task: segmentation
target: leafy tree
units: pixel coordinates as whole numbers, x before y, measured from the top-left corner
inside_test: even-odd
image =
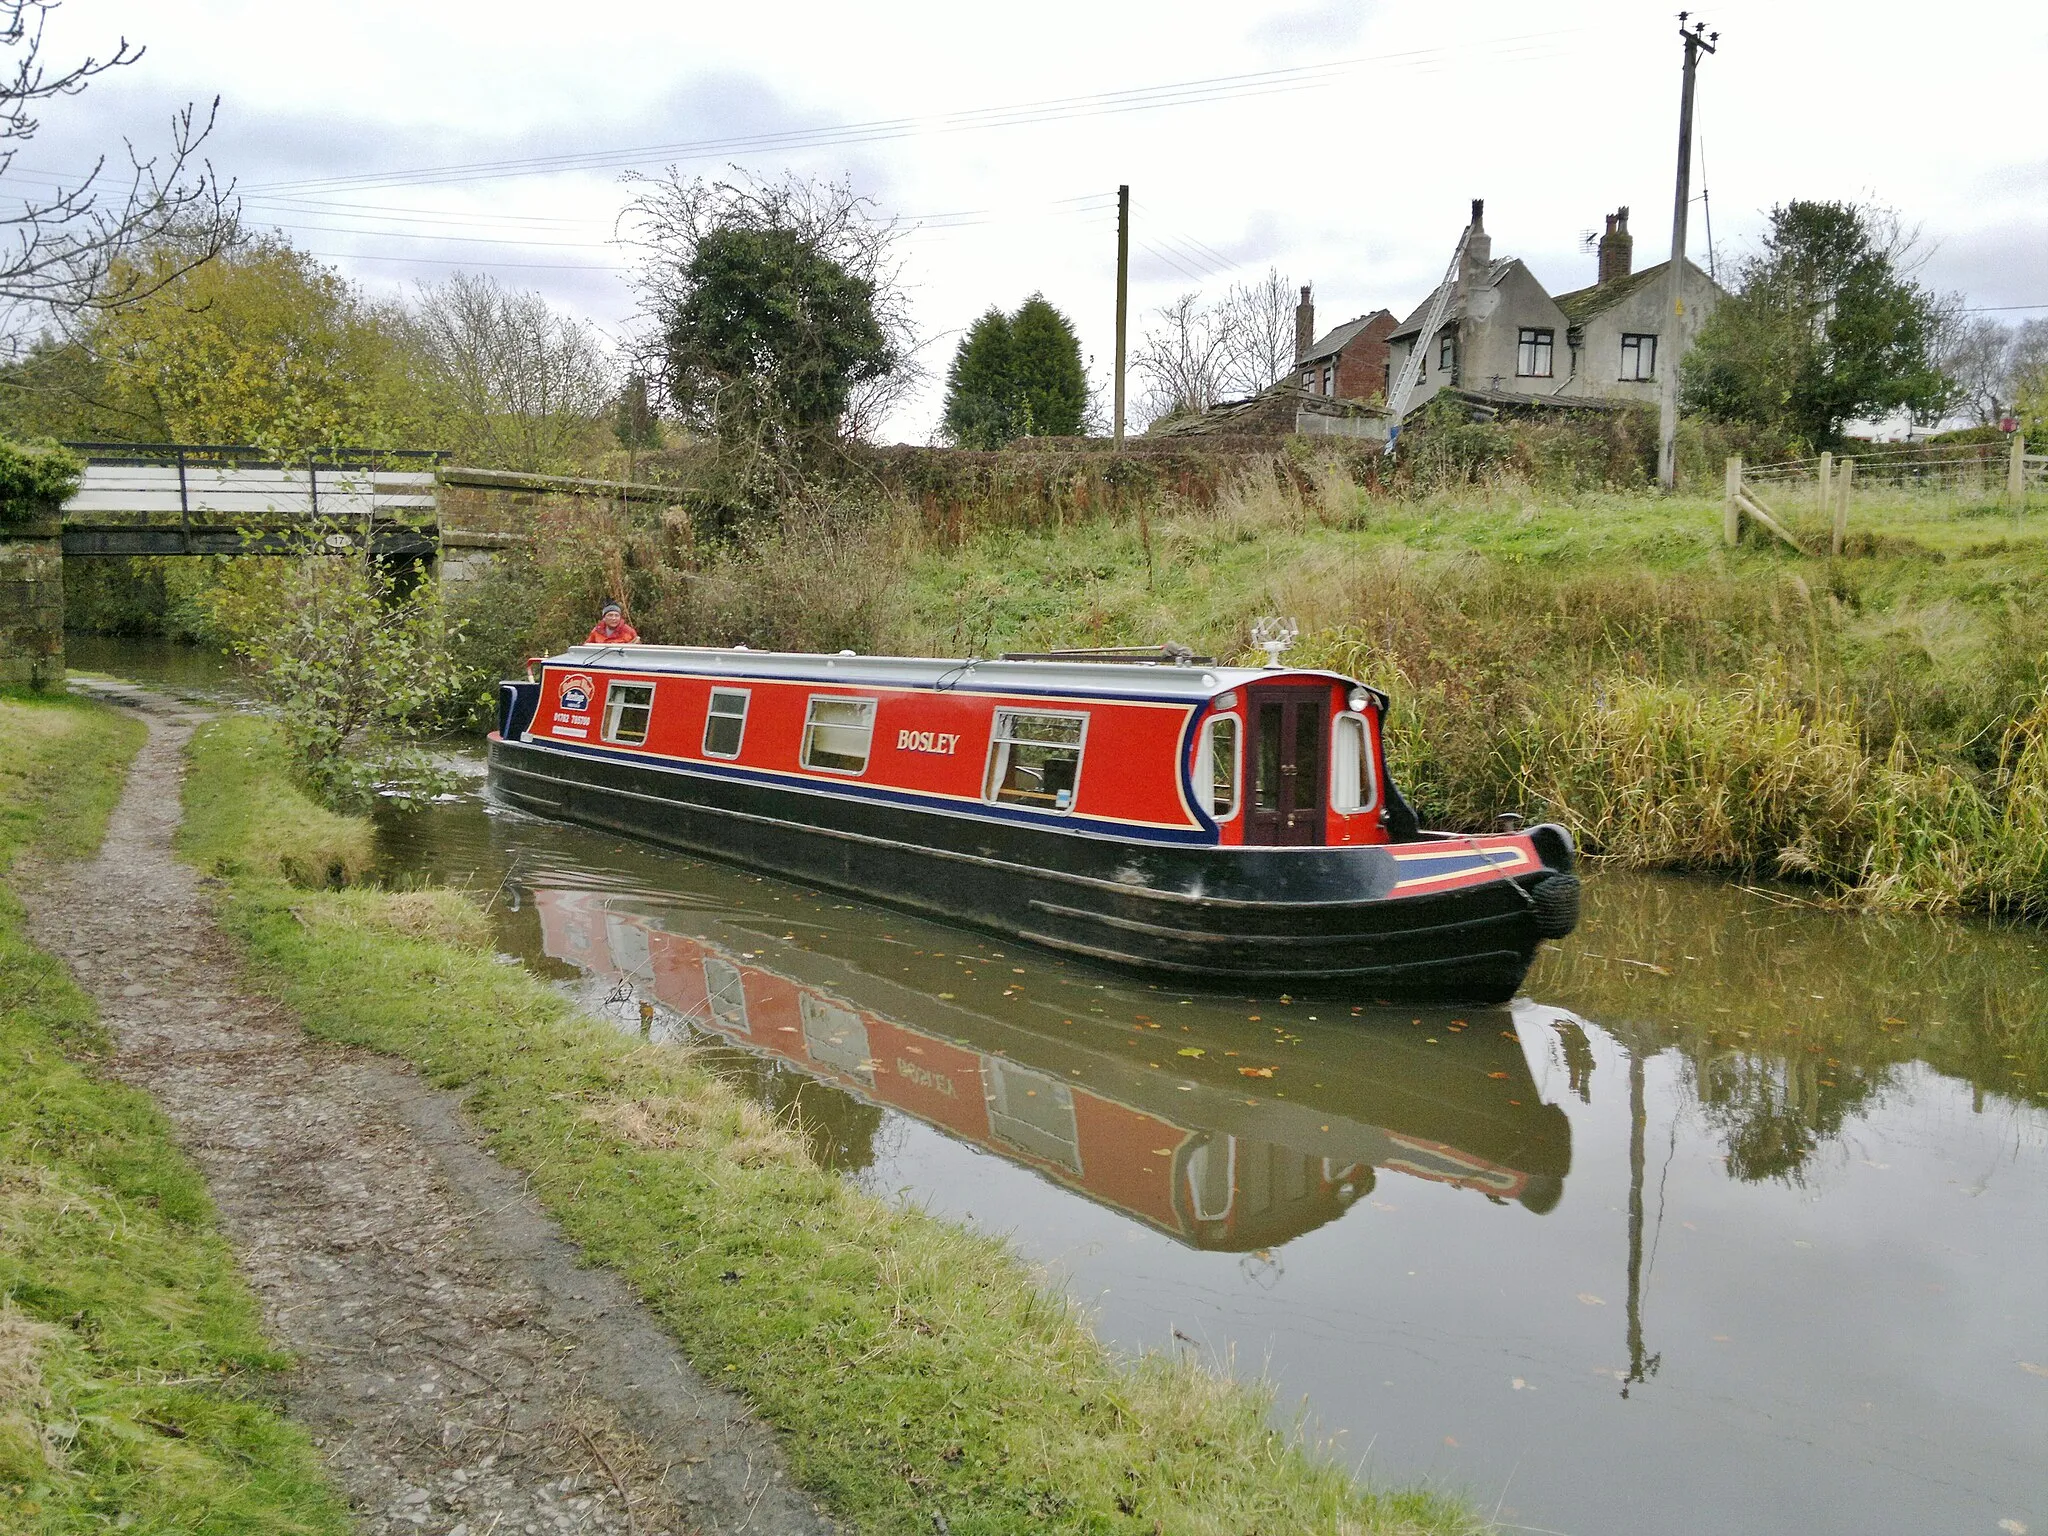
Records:
[[[958,446],[985,449],[997,448],[1016,435],[1010,318],[993,305],[970,328],[960,343],[948,371],[942,426],[947,437]]]
[[[362,810],[384,788],[411,799],[441,788],[446,777],[417,745],[422,736],[463,693],[470,680],[450,659],[461,628],[443,610],[437,582],[422,581],[405,590],[391,571],[366,552],[339,555],[323,552],[316,533],[297,557],[258,557],[229,561],[218,579],[197,595],[209,632],[245,658],[262,693],[274,708],[298,771],[318,797],[338,810]]]
[[[1751,423],[1794,433],[1816,448],[1839,442],[1845,422],[1905,410],[1924,420],[1942,415],[1953,399],[1952,385],[1937,362],[1948,322],[1945,303],[1911,279],[1914,238],[1885,210],[1836,202],[1795,201],[1775,208],[1761,250],[1738,267],[1735,290],[1707,319],[1683,367],[1687,407],[1713,419]]]
[[[646,375],[637,371],[628,375],[614,408],[613,431],[618,444],[629,451],[659,448],[663,442],[660,420],[650,403]]]
[[[1072,436],[1080,433],[1088,404],[1088,387],[1077,336],[1069,319],[1040,294],[1031,295],[1010,318],[1012,375],[1021,405],[1021,427],[1028,436]]]
[[[1067,317],[1040,294],[1034,294],[1008,316],[994,306],[976,321],[961,342],[949,371],[943,424],[947,437],[960,446],[991,449],[1019,436],[1069,436],[1081,433],[1088,406],[1088,387],[1077,335]]]
[[[180,272],[186,253],[174,244],[152,247],[136,260],[173,274],[145,299],[95,319],[80,341],[97,361],[104,394],[99,409],[127,422],[130,433],[163,441],[259,444],[285,453],[338,445],[411,446],[432,435],[420,372],[408,346],[404,316],[368,302],[336,273],[278,237],[246,238],[206,265]]]
[[[895,247],[898,230],[845,185],[790,178],[771,184],[730,184],[683,178],[673,168],[662,180],[646,182],[625,215],[644,254],[636,278],[651,333],[651,364],[684,418],[716,434],[736,489],[749,502],[791,491],[816,453],[842,438],[871,430],[916,376],[907,361],[913,347]]]

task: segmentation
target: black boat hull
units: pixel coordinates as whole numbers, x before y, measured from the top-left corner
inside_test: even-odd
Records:
[[[1569,835],[1554,826],[1530,830],[1539,867],[1424,894],[1392,895],[1402,872],[1392,853],[1415,845],[1246,849],[1122,842],[558,750],[492,737],[488,777],[494,794],[511,806],[714,857],[994,932],[1085,959],[1207,987],[1284,986],[1296,991],[1340,986],[1363,1000],[1490,1003],[1513,996],[1543,940],[1562,937],[1576,922],[1578,885]]]

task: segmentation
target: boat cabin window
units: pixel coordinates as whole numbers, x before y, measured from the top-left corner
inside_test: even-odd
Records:
[[[832,772],[858,774],[864,772],[869,757],[876,704],[875,700],[832,696],[815,696],[810,699],[802,742],[801,761],[805,767]]]
[[[750,694],[744,690],[712,689],[702,746],[704,756],[735,759],[740,753]]]
[[[642,744],[647,738],[654,689],[654,685],[613,681],[608,685],[601,735],[604,740],[626,744]]]
[[[1229,820],[1236,812],[1239,771],[1239,719],[1232,715],[1213,717],[1207,724],[1200,739],[1194,773],[1195,791],[1203,806],[1219,821]]]
[[[1334,729],[1331,792],[1331,807],[1340,813],[1353,814],[1374,809],[1378,798],[1378,778],[1372,752],[1370,732],[1365,719],[1357,713],[1345,713],[1336,720]]]
[[[1058,811],[1071,810],[1078,776],[1087,716],[999,710],[996,714],[985,792],[987,800]]]

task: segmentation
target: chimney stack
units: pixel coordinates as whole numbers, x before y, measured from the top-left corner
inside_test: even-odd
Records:
[[[1300,299],[1295,312],[1295,359],[1299,363],[1308,356],[1314,344],[1314,310],[1311,285],[1303,285],[1300,290]]]
[[[1491,262],[1491,241],[1483,222],[1484,200],[1475,197],[1471,202],[1470,235],[1466,243],[1463,275],[1469,280],[1484,274]]]
[[[1627,226],[1629,207],[1623,204],[1615,213],[1606,216],[1606,230],[1598,245],[1598,285],[1603,286],[1631,275],[1633,241]]]

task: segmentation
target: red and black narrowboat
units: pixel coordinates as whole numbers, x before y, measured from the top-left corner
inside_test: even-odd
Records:
[[[1538,944],[1576,926],[1579,891],[1569,834],[1551,824],[1492,836],[1424,832],[1386,770],[1381,741],[1386,696],[1349,678],[1315,670],[1219,667],[1174,651],[1081,660],[1098,652],[958,661],[677,647],[584,645],[540,661],[527,681],[506,683],[489,751],[490,787],[507,804],[714,856],[996,932],[1080,957],[1213,986],[1342,984],[1367,999],[1504,1001],[1521,983]]]

